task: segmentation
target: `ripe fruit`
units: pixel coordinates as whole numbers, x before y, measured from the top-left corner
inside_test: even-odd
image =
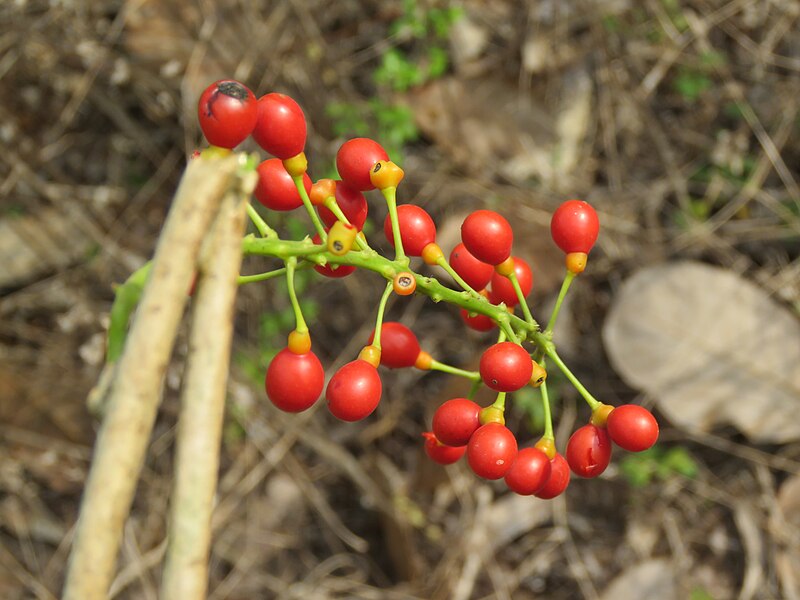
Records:
[[[301,108],[291,97],[278,93],[268,93],[257,100],[257,119],[252,134],[256,142],[267,152],[281,159],[290,159],[304,150],[306,140],[307,130],[305,117]]]
[[[350,187],[356,190],[363,191],[375,189],[370,177],[370,171],[377,162],[390,160],[387,154],[378,143],[368,138],[355,138],[345,142],[337,152],[336,161],[337,170],[342,180]]]
[[[607,429],[588,424],[581,427],[573,433],[567,444],[566,451],[566,459],[571,469],[575,474],[585,478],[591,478],[599,476],[607,467],[610,461],[612,446]]]
[[[341,181],[336,181],[334,196],[338,205],[350,223],[360,231],[362,230],[368,214],[368,206],[367,201],[362,193],[349,187]],[[336,216],[325,206],[319,205],[318,212],[320,217],[327,227],[331,227],[337,220]]]
[[[453,398],[443,403],[434,413],[432,427],[437,439],[443,443],[452,446],[465,446],[469,441],[471,437],[480,426],[479,417],[481,407],[473,401],[463,398]]]
[[[492,265],[481,261],[474,257],[467,249],[463,243],[459,243],[452,251],[449,258],[449,264],[458,275],[471,287],[476,290],[480,290],[484,289],[492,278],[494,271]]]
[[[494,272],[491,278],[491,287],[489,291],[489,298],[492,303],[497,304],[501,302],[505,302],[507,306],[515,306],[519,304],[519,301],[513,286],[509,278]],[[531,291],[533,284],[533,276],[530,267],[527,262],[518,257],[513,257],[514,263],[514,270],[524,296],[527,297]]]
[[[489,423],[482,426],[472,435],[467,446],[467,459],[470,467],[476,475],[490,480],[499,479],[510,470],[517,454],[517,444],[516,439],[509,429],[498,423]]]
[[[532,360],[527,351],[518,344],[506,341],[493,345],[484,352],[481,358],[479,368],[481,376],[485,384],[492,389],[502,392],[513,392],[527,385],[530,380],[532,372]]]
[[[422,434],[425,439],[425,452],[433,461],[443,465],[452,464],[456,462],[463,456],[466,451],[466,446],[457,447],[449,446],[443,444],[437,440],[435,435],[431,432],[426,432]]]
[[[263,161],[257,168],[259,179],[253,194],[265,207],[278,211],[290,211],[302,205],[302,200],[292,178],[284,167],[280,159],[274,158]],[[308,193],[311,188],[311,181],[308,175],[303,175],[304,187]]]
[[[470,328],[474,330],[483,332],[492,330],[496,325],[492,319],[485,315],[477,314],[475,316],[471,316],[467,310],[462,308],[460,311],[460,315],[463,322]]]
[[[641,406],[628,404],[614,408],[607,417],[607,429],[612,440],[623,449],[635,452],[643,451],[654,445],[658,438],[659,430],[658,423],[650,412]]]
[[[336,417],[345,421],[358,421],[370,415],[377,407],[381,398],[382,384],[376,368],[365,360],[357,359],[341,367],[333,376],[329,382],[326,391],[326,398],[330,412]]]
[[[519,495],[531,495],[541,489],[550,477],[551,473],[551,463],[546,454],[538,448],[528,447],[520,450],[510,470],[505,476],[505,482],[510,489]]]
[[[383,322],[381,330],[381,351],[380,364],[392,368],[413,367],[420,352],[420,346],[416,335],[406,326],[397,322]],[[374,329],[367,343],[372,344],[375,334]]]
[[[599,219],[592,206],[582,200],[568,200],[560,205],[551,218],[551,236],[560,249],[566,253],[589,253],[597,238],[599,230]]]
[[[569,466],[566,460],[562,455],[557,453],[550,462],[551,468],[551,474],[544,486],[537,491],[534,495],[539,498],[544,499],[551,499],[563,493],[569,485],[570,479],[570,473]]]
[[[436,236],[436,227],[431,217],[424,209],[412,204],[397,205],[397,216],[404,252],[410,256],[421,256],[423,249],[430,243],[434,243]],[[384,222],[384,234],[389,243],[394,245],[394,239],[390,217],[387,215]]]
[[[257,104],[254,94],[245,86],[239,82],[232,80],[220,80],[207,87],[200,97],[198,104],[198,118],[201,129],[208,142],[215,146],[231,149],[235,147],[250,135],[256,123],[257,115]]]
[[[480,261],[493,265],[500,264],[510,256],[513,242],[513,231],[507,220],[496,212],[487,210],[478,210],[467,216],[462,225],[461,230],[462,241],[469,252]]]
[[[292,353],[288,348],[284,348],[271,361],[266,374],[265,383],[266,393],[274,405],[282,410],[289,412],[299,412],[305,410],[314,404],[321,394],[324,384],[324,370],[317,356],[311,351],[301,354]]]

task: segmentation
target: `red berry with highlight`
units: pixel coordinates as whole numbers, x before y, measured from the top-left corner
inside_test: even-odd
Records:
[[[255,127],[257,116],[257,102],[253,93],[245,86],[239,82],[232,80],[221,80],[210,85],[201,95],[198,104],[198,118],[201,129],[208,142],[215,146],[231,149],[235,147],[250,135]]]
[[[462,225],[461,230],[462,241],[469,252],[480,261],[493,265],[500,264],[510,256],[513,242],[513,232],[511,226],[505,218],[496,212],[487,210],[478,210],[467,216]]]
[[[281,159],[273,158],[263,161],[257,168],[259,178],[254,193],[259,202],[268,208],[278,211],[290,211],[302,205],[302,200],[292,178],[284,167]],[[303,174],[303,183],[307,193],[310,192],[312,183],[308,175]]]
[[[315,403],[321,394],[324,384],[324,370],[317,356],[312,352],[297,354],[291,352],[288,348],[284,348],[271,361],[266,374],[265,383],[266,393],[273,404],[280,409],[289,412],[299,412],[307,409]]]
[[[606,429],[598,427],[592,424],[587,424],[574,432],[567,443],[566,452],[566,459],[571,469],[576,475],[586,478],[598,477],[607,467],[610,461],[612,448],[610,437]]]
[[[380,364],[392,368],[404,368],[414,366],[421,349],[416,335],[406,326],[397,322],[383,322],[381,330],[381,351]],[[374,329],[367,343],[372,344],[375,334]]]
[[[436,242],[436,227],[431,217],[424,209],[412,204],[397,205],[398,222],[404,251],[408,256],[421,256],[423,249],[430,243]],[[384,223],[384,233],[390,244],[394,244],[394,239],[390,217],[387,213]]]
[[[337,181],[335,189],[335,197],[337,204],[350,223],[360,231],[362,230],[368,215],[368,205],[366,199],[362,193],[349,187],[342,181]],[[327,227],[331,227],[338,219],[327,207],[320,205],[318,211],[320,217]]]
[[[516,439],[511,431],[503,425],[496,423],[489,423],[482,426],[472,435],[467,446],[467,460],[474,473],[480,477],[492,480],[499,479],[505,476],[511,468],[517,454],[517,444]]]
[[[377,162],[389,160],[388,154],[378,143],[368,138],[354,138],[344,143],[337,152],[336,161],[337,170],[342,180],[351,188],[361,191],[367,191],[375,188],[370,179],[370,172]]]
[[[513,286],[509,278],[498,273],[494,272],[491,278],[491,286],[489,292],[489,298],[492,303],[497,304],[501,302],[505,302],[507,306],[515,306],[519,304],[519,301]],[[514,271],[517,278],[524,297],[529,295],[533,286],[533,276],[530,267],[526,261],[518,257],[513,257],[514,263]]]
[[[481,407],[473,401],[463,398],[453,398],[443,403],[436,411],[433,417],[432,429],[438,440],[445,444],[452,446],[465,446],[469,441],[471,437],[480,426],[479,415]]]
[[[549,458],[542,450],[532,447],[520,449],[510,470],[505,476],[505,482],[510,489],[519,495],[532,495],[541,489],[550,477],[551,473],[551,464]]]
[[[608,432],[614,443],[626,450],[636,452],[643,451],[651,447],[656,443],[659,433],[659,426],[651,412],[641,406],[628,404],[614,408],[608,415],[607,426]]]
[[[333,376],[329,382],[326,391],[326,398],[330,412],[336,417],[344,421],[356,421],[366,418],[376,409],[380,401],[382,390],[382,384],[376,368],[365,360],[357,359],[341,367]]]
[[[588,254],[597,239],[599,231],[599,219],[592,206],[582,200],[568,200],[559,206],[551,218],[551,234],[554,241],[564,253],[572,253],[579,252]]]
[[[566,460],[562,455],[557,453],[550,462],[551,466],[551,474],[545,485],[533,494],[540,499],[552,499],[562,494],[568,486],[570,481],[570,471],[569,466]]]
[[[516,343],[506,341],[496,344],[487,349],[482,355],[479,368],[481,376],[485,384],[492,389],[502,392],[512,392],[522,388],[529,383],[533,368],[532,359],[526,350]]]
[[[252,133],[254,139],[265,151],[281,159],[289,159],[304,151],[307,132],[305,116],[299,105],[289,96],[278,93],[270,93],[259,98],[257,104],[257,120]]]
[[[466,451],[466,446],[457,447],[449,446],[443,444],[437,440],[435,435],[431,432],[426,432],[422,434],[425,439],[425,451],[429,458],[435,462],[442,465],[447,465],[455,463],[463,456]]]
[[[474,257],[467,249],[463,243],[459,243],[452,251],[449,258],[449,264],[458,275],[471,287],[476,290],[482,290],[487,286],[495,271],[492,265],[481,261]]]

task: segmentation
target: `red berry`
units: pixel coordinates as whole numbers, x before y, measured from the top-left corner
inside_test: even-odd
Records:
[[[388,154],[378,143],[368,138],[354,138],[344,143],[337,152],[336,161],[337,170],[342,180],[351,188],[361,191],[367,191],[375,188],[370,179],[370,172],[377,162],[389,160]]]
[[[351,265],[336,265],[329,263],[325,265],[315,265],[314,268],[316,271],[324,276],[331,278],[343,278],[353,273],[356,269],[356,267]],[[313,243],[318,245],[321,243],[321,239],[319,235],[315,234],[312,239]]]
[[[508,428],[498,423],[489,423],[482,426],[472,435],[467,446],[467,460],[474,473],[480,477],[493,480],[502,478],[511,468],[517,454],[517,443],[515,437]]]
[[[654,445],[658,438],[659,432],[659,426],[653,415],[646,409],[640,406],[628,404],[614,408],[608,416],[607,425],[608,432],[611,438],[617,445],[626,450],[636,452],[645,450]]]
[[[333,376],[329,382],[326,391],[326,398],[330,412],[336,417],[345,421],[358,421],[370,415],[377,407],[381,398],[382,384],[376,368],[365,360],[357,359],[341,367]]]
[[[289,412],[299,412],[305,410],[314,404],[321,394],[324,384],[324,370],[317,356],[312,352],[297,355],[287,348],[283,348],[271,361],[266,374],[265,383],[266,393],[274,405],[280,409]]]
[[[221,80],[210,85],[201,95],[198,104],[198,117],[201,130],[210,144],[224,148],[232,149],[240,143],[250,135],[256,123],[257,113],[257,104],[254,94],[245,86],[237,81],[229,80]]]
[[[563,493],[569,485],[570,479],[570,471],[569,466],[566,460],[562,455],[557,453],[550,462],[551,466],[551,474],[549,478],[542,488],[533,495],[542,499],[551,499],[556,497]]]
[[[425,439],[425,450],[427,455],[435,462],[439,464],[446,465],[452,464],[456,462],[463,456],[466,451],[466,446],[457,447],[449,446],[443,444],[437,440],[435,435],[431,432],[426,432],[422,434]]]
[[[481,407],[473,401],[463,398],[453,398],[443,403],[435,412],[433,418],[432,429],[438,440],[445,444],[452,446],[465,446],[469,441],[471,437],[480,426],[479,417]]]
[[[520,495],[532,495],[544,486],[551,474],[551,464],[546,454],[538,448],[528,447],[520,450],[510,470],[505,476],[505,481],[509,489]]]
[[[469,252],[480,261],[493,265],[500,264],[510,256],[513,242],[513,231],[507,220],[498,213],[487,210],[478,210],[467,216],[462,225],[461,230],[462,241]]]
[[[416,335],[406,326],[397,322],[383,322],[381,330],[381,351],[380,364],[392,368],[413,367],[420,352],[420,346]],[[374,329],[367,343],[372,344],[374,337]]]
[[[335,198],[338,205],[350,223],[359,230],[362,230],[368,214],[368,207],[367,200],[361,192],[352,189],[342,182],[337,180],[335,190]],[[319,215],[327,227],[331,227],[337,220],[336,216],[325,206],[320,205],[318,208]]]
[[[479,368],[481,376],[485,384],[492,389],[502,392],[512,392],[522,388],[529,383],[533,368],[532,359],[526,350],[516,343],[506,341],[493,345],[484,352],[481,358]]]
[[[463,322],[470,328],[477,331],[485,332],[494,329],[496,325],[494,321],[488,316],[480,314],[476,314],[475,316],[471,316],[467,310],[462,308],[460,311],[460,315]]]
[[[305,117],[301,108],[291,97],[278,93],[269,93],[258,99],[257,121],[252,133],[254,139],[265,151],[281,159],[289,159],[302,152],[305,146],[307,131]]]
[[[566,452],[566,459],[571,469],[575,474],[585,478],[591,478],[599,476],[607,467],[610,461],[612,447],[609,435],[605,428],[601,428],[591,424],[587,424],[574,432],[567,443]]]
[[[292,178],[284,167],[280,159],[273,158],[263,161],[257,168],[259,178],[254,193],[256,197],[265,207],[278,211],[290,211],[302,205],[302,200]],[[311,181],[307,174],[303,174],[303,181],[306,191],[310,193]]]
[[[599,219],[592,206],[582,200],[567,200],[554,213],[551,220],[551,234],[554,241],[564,253],[580,252],[589,253],[597,238],[599,230]]]
[[[519,301],[513,286],[509,278],[498,273],[494,272],[491,278],[491,287],[489,291],[489,298],[492,303],[497,304],[501,302],[505,302],[507,306],[515,306],[519,304]],[[518,257],[513,257],[514,263],[514,270],[524,297],[527,297],[531,291],[533,284],[533,276],[530,267],[527,262]]]
[[[452,251],[449,258],[449,263],[452,268],[469,286],[476,290],[481,290],[485,288],[491,279],[495,271],[492,265],[481,261],[474,257],[467,249],[463,243],[459,243]]]
[[[412,204],[397,205],[398,222],[404,251],[408,256],[421,256],[423,248],[429,244],[435,242],[436,236],[436,227],[431,217],[424,209]],[[384,233],[390,244],[394,244],[394,239],[390,217],[387,213],[384,223]]]

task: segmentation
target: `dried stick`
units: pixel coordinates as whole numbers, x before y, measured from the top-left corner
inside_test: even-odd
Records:
[[[113,575],[125,520],[128,515],[158,406],[160,390],[186,300],[201,243],[226,191],[237,182],[239,158],[234,156],[214,161],[202,158],[191,160],[184,175],[157,246],[149,281],[145,289],[111,388],[108,409],[97,439],[93,461],[84,493],[63,594],[64,600],[101,600],[105,598]]]
[[[250,189],[228,193],[201,253],[199,281],[190,336],[189,356],[184,379],[178,428],[174,483],[171,504],[167,552],[161,594],[165,600],[203,600],[206,596],[208,581],[208,563],[211,535],[211,516],[217,481],[221,438],[233,327],[234,304],[242,255],[241,241],[244,230],[247,203]]]

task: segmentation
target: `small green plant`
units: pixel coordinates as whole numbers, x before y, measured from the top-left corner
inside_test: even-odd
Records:
[[[660,446],[654,446],[648,450],[635,454],[627,455],[621,463],[621,471],[630,484],[635,487],[644,487],[655,481],[663,481],[677,475],[689,478],[695,477],[699,471],[695,460],[687,449],[681,446],[666,449]]]

